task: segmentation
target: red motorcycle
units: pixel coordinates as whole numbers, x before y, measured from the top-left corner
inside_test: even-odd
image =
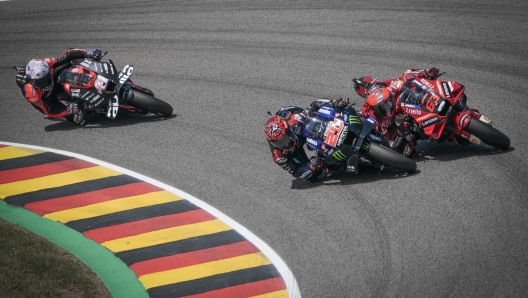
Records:
[[[418,139],[426,139],[438,142],[443,142],[447,140],[452,140],[459,145],[475,144],[480,145],[486,144],[498,149],[505,150],[510,147],[510,139],[503,133],[491,126],[491,120],[475,109],[471,109],[466,105],[467,98],[464,92],[465,86],[453,80],[446,81],[437,79],[441,74],[435,79],[431,80],[423,78],[410,80],[405,82],[399,81],[402,85],[401,93],[396,99],[397,111],[403,115],[404,119],[411,122],[411,133]],[[375,85],[388,86],[398,79],[391,79],[380,81],[368,76],[353,80],[355,83],[368,89]],[[355,90],[360,96],[364,97],[364,90]]]

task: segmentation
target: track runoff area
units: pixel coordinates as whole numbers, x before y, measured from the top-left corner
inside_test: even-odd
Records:
[[[0,142],[0,217],[45,237],[72,253],[85,263],[100,277],[114,297],[288,297],[301,298],[300,292],[295,278],[285,263],[268,245],[241,225],[206,203],[184,192],[142,175],[86,156],[48,148],[12,143]]]

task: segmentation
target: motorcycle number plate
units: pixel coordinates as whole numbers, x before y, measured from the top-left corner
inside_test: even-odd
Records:
[[[346,125],[345,124],[342,120],[335,118],[333,122],[329,122],[326,129],[325,136],[325,143],[333,147],[336,147],[343,141],[344,137],[343,133],[347,131],[348,130],[345,130]]]

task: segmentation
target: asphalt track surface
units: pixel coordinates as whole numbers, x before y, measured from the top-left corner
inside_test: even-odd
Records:
[[[522,1],[401,1],[389,4],[385,1],[126,1],[69,3],[58,1],[0,1],[0,121],[2,141],[36,145],[83,154],[145,175],[184,191],[208,203],[253,232],[277,252],[293,272],[303,297],[526,297],[528,293],[528,177],[526,102],[528,71],[528,2]],[[407,68],[434,66],[447,73],[443,76],[464,83],[469,104],[491,118],[495,127],[510,136],[512,148],[504,153],[477,146],[459,147],[453,144],[419,143],[418,172],[413,175],[369,169],[357,176],[341,175],[316,184],[296,181],[272,162],[262,131],[268,112],[287,105],[307,106],[314,98],[349,96],[358,105],[361,101],[353,90],[351,78],[367,75],[379,78],[397,77]],[[134,64],[133,81],[154,91],[158,97],[174,105],[176,116],[166,119],[153,116],[94,119],[88,127],[79,128],[68,123],[47,120],[24,101],[14,81],[13,65],[22,65],[34,57],[56,56],[68,47],[104,49],[117,65]]]

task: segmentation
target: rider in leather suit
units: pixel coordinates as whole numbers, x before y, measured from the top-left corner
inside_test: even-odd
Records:
[[[74,60],[88,58],[97,61],[101,58],[101,51],[97,49],[93,50],[77,49],[70,48],[61,54],[58,58],[52,57],[41,59],[33,59],[27,64],[25,68],[18,68],[16,79],[17,84],[21,89],[23,95],[31,105],[49,118],[54,119],[64,117],[69,121],[82,125],[86,123],[84,109],[74,102],[65,106],[56,98],[61,88],[56,81],[58,75],[61,67]]]
[[[316,156],[308,157],[303,147],[305,140],[302,135],[304,127],[304,120],[309,112],[317,110],[325,104],[330,104],[337,109],[343,110],[349,105],[349,98],[340,98],[335,100],[323,99],[317,99],[313,101],[308,109],[292,106],[282,108],[268,119],[265,125],[264,130],[274,162],[288,172],[298,180],[306,179],[312,182],[316,181],[318,176],[324,171],[324,162],[323,158]]]
[[[439,76],[439,70],[434,67],[422,70],[415,68],[407,70],[398,80],[392,82],[389,86],[373,83],[373,84],[364,82],[354,79],[355,89],[358,94],[366,99],[362,107],[362,112],[363,116],[370,115],[376,118],[378,125],[377,129],[382,137],[389,141],[390,147],[403,155],[411,158],[414,157],[416,150],[416,141],[410,131],[410,123],[404,119],[399,101],[399,97],[403,84],[410,80],[423,78],[434,79]]]

